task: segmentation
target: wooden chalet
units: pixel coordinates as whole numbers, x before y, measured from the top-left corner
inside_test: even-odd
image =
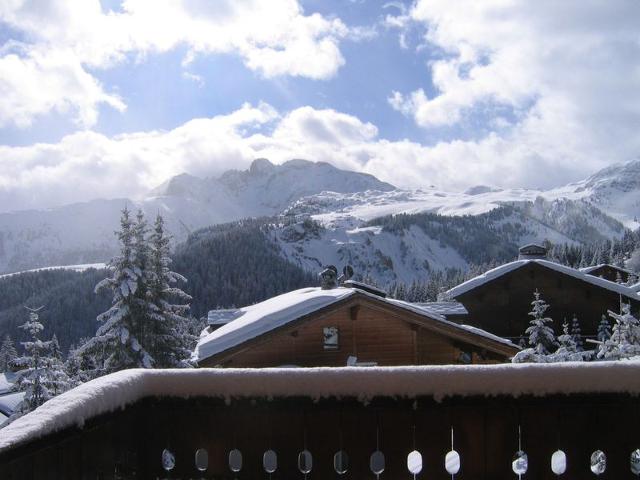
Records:
[[[585,267],[580,269],[582,272],[614,282],[628,284],[631,280],[631,284],[637,282],[638,276],[635,272],[615,265],[607,264],[598,264],[600,265]]]
[[[542,297],[549,305],[546,315],[554,319],[554,329],[559,335],[563,321],[571,322],[574,315],[578,318],[583,336],[595,338],[601,317],[609,311],[620,311],[620,302],[629,303],[635,315],[640,307],[640,296],[631,288],[588,273],[549,261],[544,256],[545,248],[528,246],[523,248],[519,259],[496,268],[457,286],[445,293],[447,299],[461,304],[468,313],[460,320],[504,338],[516,339],[523,336],[530,320],[531,303],[535,290],[539,291]]]
[[[636,362],[598,362],[579,364],[489,365],[295,369],[237,369],[127,370],[88,382],[55,398],[0,431],[0,476],[3,480],[94,479],[312,479],[340,478],[357,480],[371,478],[398,480],[407,478],[497,480],[517,478],[514,468],[526,478],[579,480],[596,478],[621,480],[635,478],[640,464],[638,396],[640,392],[640,365]]]
[[[509,341],[495,336],[481,330],[449,321],[433,308],[386,298],[384,292],[349,281],[345,286],[326,288],[310,288],[293,291],[241,309],[212,312],[209,317],[211,325],[202,335],[193,357],[201,367],[262,367],[295,366],[303,367],[361,365],[424,365],[468,363],[501,363],[509,360],[519,349]]]

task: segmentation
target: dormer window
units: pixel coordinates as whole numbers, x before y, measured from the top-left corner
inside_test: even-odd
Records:
[[[324,350],[335,350],[339,348],[339,331],[337,327],[333,326],[323,327],[324,345]]]

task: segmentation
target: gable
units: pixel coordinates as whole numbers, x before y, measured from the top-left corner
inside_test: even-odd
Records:
[[[230,350],[200,361],[201,366],[257,367],[272,366],[346,366],[350,357],[356,357],[358,362],[373,363],[380,365],[450,364],[458,361],[461,351],[476,352],[479,357],[503,361],[517,351],[517,347],[494,338],[439,319],[430,319],[419,313],[399,308],[392,304],[357,294],[347,300],[333,305]],[[337,333],[336,345],[325,343],[327,331]],[[425,352],[420,349],[422,344],[430,346]]]

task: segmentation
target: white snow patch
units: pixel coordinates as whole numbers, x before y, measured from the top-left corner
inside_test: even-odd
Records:
[[[88,264],[66,265],[45,267],[27,270],[0,275],[0,279],[17,275],[25,273],[36,272],[50,270],[70,270],[80,272],[90,269],[103,269],[107,268],[106,263],[92,263]]]

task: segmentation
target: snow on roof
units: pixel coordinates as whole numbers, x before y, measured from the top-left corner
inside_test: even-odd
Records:
[[[237,318],[243,314],[242,310],[235,308],[231,309],[218,309],[209,311],[207,317],[207,325],[223,325]]]
[[[635,292],[640,292],[640,282],[639,282],[630,286],[629,288]]]
[[[376,397],[432,397],[439,402],[447,397],[468,396],[545,396],[559,394],[640,394],[640,362],[630,361],[612,362],[571,362],[551,364],[517,364],[393,367],[373,367],[249,369],[126,370],[90,381],[52,399],[34,411],[18,419],[3,429],[0,436],[0,452],[41,437],[71,427],[81,427],[91,418],[123,408],[147,397],[189,398],[203,396],[229,400],[235,398],[269,398],[303,397],[315,399],[351,397],[366,401]]]
[[[18,405],[24,397],[25,393],[23,392],[17,392],[0,396],[0,413],[8,415],[12,414],[16,409]]]
[[[587,273],[587,274],[592,272],[603,267],[609,267],[631,275],[637,275],[632,271],[615,265],[607,264],[597,264],[599,265],[585,267],[578,269],[582,272]]]
[[[254,305],[238,309],[239,314],[236,319],[224,325],[213,332],[200,338],[193,355],[194,360],[201,360],[231,348],[251,339],[271,331],[314,311],[330,305],[355,294],[355,290],[347,288],[338,288],[323,290],[317,287],[300,289],[271,298]]]
[[[11,391],[11,388],[16,379],[16,373],[12,372],[5,372],[0,374],[0,395],[6,394]]]
[[[451,321],[447,321],[445,317],[433,311],[416,304],[389,298],[384,298],[357,288],[349,288],[341,287],[324,290],[317,287],[312,287],[293,291],[277,296],[254,305],[238,309],[239,314],[236,319],[211,332],[205,329],[202,333],[192,357],[196,362],[217,354],[285,325],[317,310],[354,295],[361,295],[402,308],[445,324],[451,327],[469,332],[469,329]],[[479,329],[475,329],[471,332],[493,341],[513,346],[511,341],[501,338]]]
[[[445,293],[448,298],[455,298],[465,293],[526,265],[530,263],[534,263],[586,282],[603,288],[636,300],[638,300],[638,295],[630,288],[602,278],[587,274],[579,270],[543,259],[521,259],[503,265],[488,271],[461,284],[449,290]]]
[[[462,303],[454,301],[440,301],[436,302],[432,302],[414,303],[424,309],[431,312],[441,315],[467,315],[468,312]]]

